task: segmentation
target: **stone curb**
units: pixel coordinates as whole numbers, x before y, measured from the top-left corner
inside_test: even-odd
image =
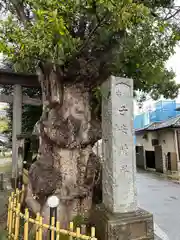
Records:
[[[158,176],[167,180],[169,180],[174,183],[179,184],[180,184],[180,178],[179,180],[175,179],[173,179],[173,176],[165,175],[167,174],[157,172],[153,170],[149,169],[143,170],[145,169],[137,169],[137,172],[139,170],[140,171],[153,173],[153,174]]]

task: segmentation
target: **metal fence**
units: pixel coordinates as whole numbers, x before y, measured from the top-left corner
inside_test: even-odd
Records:
[[[95,236],[95,229],[93,226],[91,229],[91,236],[84,235],[84,230],[82,234],[81,227],[74,228],[73,222],[71,222],[69,226],[69,230],[60,228],[60,223],[58,222],[55,223],[55,219],[53,216],[51,220],[51,225],[43,224],[43,219],[38,212],[36,219],[30,218],[28,209],[25,209],[24,215],[21,211],[21,200],[23,197],[24,191],[24,187],[23,185],[22,190],[16,189],[16,192],[12,192],[11,196],[9,198],[8,212],[7,223],[8,238],[12,240],[20,240],[18,239],[31,240],[33,239],[38,240],[42,240],[43,238],[43,230],[49,230],[49,239],[52,240],[63,240],[65,235],[67,238],[65,239],[73,240],[77,239],[82,240],[80,239],[89,240],[98,240]],[[33,237],[30,233],[33,224],[35,230],[33,233]]]

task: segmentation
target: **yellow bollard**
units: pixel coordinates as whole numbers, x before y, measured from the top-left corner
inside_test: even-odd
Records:
[[[40,215],[39,224],[40,224],[39,227],[39,236],[38,240],[42,240],[43,230],[43,219]]]
[[[17,187],[16,191],[15,195],[16,193],[16,200],[18,204],[19,202],[19,197],[20,193],[18,188]]]
[[[9,227],[9,220],[10,216],[11,202],[11,197],[9,197],[8,204],[8,211],[7,224],[7,230]]]
[[[12,212],[13,210],[12,221],[12,230],[14,231],[15,225],[16,211],[16,196],[14,196],[13,207]],[[15,232],[13,232],[13,233],[14,233]]]
[[[22,188],[20,196],[20,203],[22,204],[24,199],[25,187],[26,186],[22,185]]]
[[[51,240],[54,240],[55,238],[55,232],[53,228],[51,231]],[[51,220],[51,226],[54,227],[55,225],[55,217],[52,217]]]
[[[79,238],[81,234],[80,228],[78,226],[76,229],[76,237]]]
[[[16,212],[15,213],[16,205],[16,195],[14,194],[13,202],[12,213],[13,211],[12,216],[12,225],[11,230],[14,235],[15,222]]]
[[[73,232],[74,229],[73,222],[70,222],[69,228],[70,232]],[[73,240],[73,238],[70,234],[69,239],[69,240]]]
[[[37,213],[36,218],[36,240],[39,240],[39,223],[40,215],[41,214]]]
[[[91,230],[91,238],[94,239],[95,239],[95,227],[92,227]]]
[[[24,232],[24,238],[22,239],[27,240],[28,240],[29,225],[29,212],[27,208],[25,210],[25,217]]]
[[[11,240],[12,229],[12,225],[13,211],[13,201],[11,197],[10,209],[9,218],[9,222],[8,231],[9,237]]]
[[[19,204],[18,202],[17,207],[15,210],[16,214],[15,225],[15,233],[14,240],[18,240],[19,235],[20,221],[20,202]]]
[[[58,221],[56,224],[56,240],[60,240],[60,223]]]
[[[14,192],[12,192],[11,195],[12,201],[14,198]]]

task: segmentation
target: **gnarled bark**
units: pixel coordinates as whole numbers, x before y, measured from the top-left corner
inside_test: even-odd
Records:
[[[87,218],[92,202],[92,193],[100,163],[98,157],[93,153],[92,148],[94,144],[101,136],[101,126],[96,120],[91,118],[91,111],[89,102],[90,98],[90,93],[88,88],[82,83],[74,84],[73,86],[63,83],[63,77],[58,69],[51,65],[46,65],[39,73],[39,79],[41,84],[43,96],[43,113],[41,118],[37,125],[39,137],[39,152],[37,161],[32,164],[29,173],[29,184],[27,193],[26,202],[35,214],[39,209],[47,221],[47,216],[49,211],[46,203],[47,197],[53,194],[57,195],[60,201],[58,209],[58,214],[60,222],[66,224],[76,216],[80,214]]]

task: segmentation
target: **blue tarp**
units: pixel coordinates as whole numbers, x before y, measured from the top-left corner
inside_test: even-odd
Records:
[[[174,100],[165,101],[161,100],[162,101],[159,101],[155,103],[155,109],[158,110],[171,110],[176,108],[176,101]]]
[[[159,122],[168,120],[168,119],[176,116],[176,112],[174,108],[174,111],[173,109],[171,110],[156,110],[154,114],[155,114],[155,118],[154,120],[155,122]]]
[[[143,114],[141,114],[136,116],[135,115],[134,122],[134,127],[135,129],[142,128],[144,127],[144,123]]]
[[[172,100],[167,101],[159,101],[156,103],[155,104],[155,110],[151,112],[148,112],[137,115],[134,118],[134,128],[137,129],[142,128],[153,122],[159,122],[167,120],[170,118],[175,117],[178,115],[180,115],[180,110],[179,112],[175,110],[176,108],[176,107],[180,106],[180,104],[177,104],[176,106],[176,102],[174,100]]]

